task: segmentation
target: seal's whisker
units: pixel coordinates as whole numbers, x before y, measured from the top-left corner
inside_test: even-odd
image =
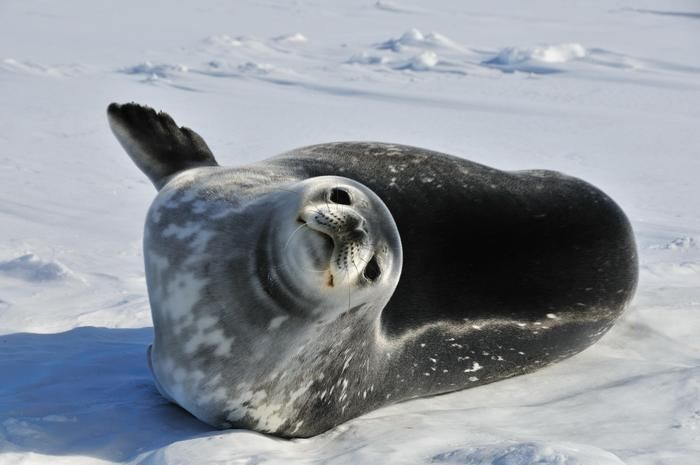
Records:
[[[314,273],[325,273],[326,271],[327,270],[322,270],[310,269],[302,267],[302,271]],[[280,265],[276,266],[272,266],[271,269],[283,270],[284,269],[289,269],[291,268],[287,265]]]
[[[357,266],[353,258],[352,262],[354,267],[355,267],[359,277],[360,273],[361,275],[360,271]]]
[[[308,227],[309,226],[305,223],[303,223],[292,232],[287,240],[283,249],[285,252],[291,240],[296,233],[301,229],[306,226]]]
[[[351,291],[352,287],[350,284],[350,279],[349,272],[347,266],[346,267],[346,277],[348,285],[348,304],[347,311],[350,311],[351,307]]]
[[[305,226],[309,227],[308,226],[307,223],[303,223],[292,232],[287,240],[283,249],[285,252],[290,243],[294,235],[301,229]],[[303,271],[311,272],[316,273],[324,273],[325,271],[326,270],[321,270],[302,268]],[[286,267],[283,265],[281,265],[276,268],[283,269]]]
[[[358,246],[360,250],[366,250],[370,252],[371,254],[372,249],[369,245],[365,245],[359,244]],[[358,253],[357,255],[358,259],[359,259],[365,263],[368,263],[368,261],[362,258],[362,255]]]
[[[367,250],[370,254],[370,256],[372,252],[372,248],[368,245],[357,244],[361,251],[362,250]],[[357,258],[366,264],[370,263],[369,262],[369,261],[363,258],[362,259],[362,255],[358,253],[357,256]]]
[[[324,197],[325,202],[327,207],[328,212],[331,213],[330,205],[328,199],[328,197]]]
[[[314,212],[319,215],[324,217],[325,219],[326,215],[326,214],[319,209],[320,208],[314,207]]]

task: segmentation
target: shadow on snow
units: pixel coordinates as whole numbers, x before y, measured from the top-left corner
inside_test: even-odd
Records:
[[[120,329],[81,327],[63,333],[53,334],[20,333],[0,336],[0,449],[0,453],[25,451],[48,455],[86,455],[113,461],[122,461],[178,441],[215,432],[180,408],[169,403],[158,394],[152,382],[145,358],[146,349],[152,338],[152,328]]]

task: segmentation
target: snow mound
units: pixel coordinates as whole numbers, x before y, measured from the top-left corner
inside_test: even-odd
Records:
[[[374,5],[377,10],[379,10],[394,13],[414,13],[418,12],[416,9],[404,6],[392,1],[384,0],[385,1],[379,0]]]
[[[558,45],[539,46],[532,48],[524,48],[510,47],[502,49],[495,57],[486,62],[490,64],[503,65],[514,65],[532,61],[543,63],[565,63],[577,59],[585,57],[587,53],[586,49],[582,45],[575,43],[566,43]]]
[[[44,261],[32,253],[28,253],[24,255],[8,261],[0,261],[0,274],[22,280],[32,282],[38,282],[57,281],[72,277],[73,273],[66,267],[62,264],[56,261]]]
[[[557,45],[546,45],[529,48],[509,47],[502,49],[494,56],[481,62],[481,66],[495,68],[505,72],[521,71],[536,74],[551,74],[565,71],[559,66],[564,64],[574,62],[588,56],[589,52],[581,45],[577,43],[564,43]]]
[[[438,64],[439,60],[438,56],[435,52],[431,51],[426,51],[421,53],[410,58],[407,63],[396,68],[401,69],[417,71],[427,71],[432,69]]]
[[[78,65],[71,65],[49,66],[44,65],[28,61],[22,61],[11,58],[5,58],[0,63],[0,69],[7,72],[28,74],[33,75],[55,77],[61,77],[74,76],[79,74],[83,71],[83,67]]]
[[[137,65],[121,69],[120,72],[132,75],[143,75],[147,77],[147,79],[169,79],[174,76],[183,74],[189,71],[187,66],[179,64],[175,65],[165,63],[157,64],[147,61]]]
[[[689,261],[685,261],[678,263],[659,263],[647,265],[641,269],[645,271],[648,271],[657,276],[667,276],[671,275],[682,276],[692,276],[695,280],[694,275],[700,274],[700,263]]]
[[[242,37],[235,38],[225,34],[209,36],[205,41],[207,44],[235,47],[239,47],[243,46],[245,41],[249,39]]]
[[[234,61],[220,60],[212,60],[207,63],[207,67],[197,71],[198,73],[215,77],[226,78],[236,77],[263,78],[269,75],[288,76],[295,76],[294,70],[287,69],[265,62],[260,62],[249,60],[238,63]]]
[[[276,66],[266,63],[245,62],[236,68],[242,73],[251,74],[257,74],[259,75],[264,74],[268,74],[276,69]]]
[[[356,53],[344,63],[351,64],[372,65],[381,67],[378,71],[384,72],[388,70],[425,72],[432,71],[439,73],[453,73],[463,75],[467,74],[467,67],[471,71],[479,65],[470,64],[468,54],[465,49],[455,42],[443,35],[436,32],[425,34],[417,29],[410,29],[397,39],[393,39],[374,45],[374,50]]]
[[[663,248],[668,250],[687,249],[697,248],[697,242],[694,237],[687,236],[683,236],[685,237],[676,238],[667,243]]]
[[[579,445],[559,445],[531,442],[519,444],[503,445],[503,444],[465,448],[439,454],[432,457],[432,463],[442,464],[497,465],[625,465],[620,459],[610,453],[594,447]]]
[[[270,39],[262,40],[249,36],[238,36],[234,37],[225,34],[207,37],[204,42],[204,47],[195,52],[204,58],[205,68],[193,68],[193,74],[197,73],[217,77],[238,77],[242,75],[262,77],[273,72],[281,74],[293,74],[293,70],[299,66],[298,48],[309,43],[307,37],[300,33],[294,33],[274,37]]]
[[[266,43],[254,37],[245,35],[233,37],[232,36],[225,34],[208,37],[204,42],[209,45],[224,49],[245,49],[253,52],[266,53],[275,52]],[[303,35],[299,34],[296,39],[298,44],[300,37],[306,39]],[[287,37],[292,37],[296,35],[289,36]]]
[[[300,33],[295,33],[293,34],[284,35],[276,37],[273,39],[275,42],[282,43],[298,44],[307,43],[308,41],[307,37]]]
[[[391,39],[379,44],[376,48],[382,50],[390,50],[396,52],[400,52],[406,48],[441,49],[453,49],[458,50],[462,48],[459,45],[445,36],[436,32],[432,32],[424,35],[419,29],[411,29],[403,34],[399,39]]]
[[[374,65],[382,65],[386,64],[390,62],[389,58],[384,56],[373,54],[364,51],[354,55],[345,62],[351,64]]]
[[[682,262],[673,268],[673,272],[682,275],[691,275],[700,274],[700,263],[692,262]]]

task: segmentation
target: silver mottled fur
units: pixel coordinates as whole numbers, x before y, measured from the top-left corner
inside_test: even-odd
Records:
[[[348,179],[327,176],[301,181],[262,169],[230,170],[219,168],[195,168],[172,178],[159,193],[147,216],[144,243],[147,280],[156,333],[151,355],[151,368],[163,394],[204,421],[219,427],[238,425],[274,433],[305,417],[299,410],[321,392],[317,386],[310,391],[308,375],[323,365],[320,354],[329,350],[347,333],[347,320],[338,328],[338,317],[352,313],[352,326],[365,325],[369,331],[379,331],[379,315],[398,282],[401,266],[401,249],[397,229],[386,207],[371,191]],[[332,204],[327,198],[329,190],[340,186],[354,196],[353,206]],[[383,271],[376,282],[368,282],[360,272],[375,253]],[[313,255],[323,252],[323,239],[313,228],[323,231],[334,239],[333,258]],[[359,238],[354,241],[345,236],[350,230],[343,225],[353,222]],[[334,274],[333,285],[328,285],[328,273]],[[329,378],[328,392],[336,381]],[[337,218],[335,226],[326,219]]]

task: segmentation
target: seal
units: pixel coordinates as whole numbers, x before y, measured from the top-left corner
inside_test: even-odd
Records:
[[[630,224],[621,209],[602,191],[579,179],[556,172],[539,170],[506,172],[442,153],[397,144],[350,142],[323,144],[300,148],[255,164],[232,168],[220,167],[203,139],[192,130],[178,126],[167,114],[134,104],[108,106],[109,123],[119,142],[159,191],[147,215],[144,236],[144,258],[155,336],[147,358],[160,393],[207,423],[218,428],[241,427],[285,437],[311,437],[368,411],[396,402],[468,388],[527,373],[576,354],[598,340],[616,321],[635,292],[638,271],[636,247]]]

